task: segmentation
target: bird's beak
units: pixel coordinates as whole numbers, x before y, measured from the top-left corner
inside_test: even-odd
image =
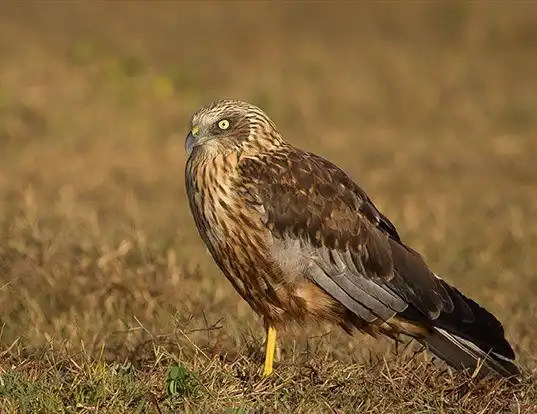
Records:
[[[197,144],[197,140],[195,136],[194,136],[191,131],[187,136],[185,142],[185,149],[188,156],[190,156],[191,153],[193,149]]]
[[[192,129],[187,136],[185,142],[185,149],[188,156],[190,155],[192,151],[195,146],[199,145],[199,140],[197,137],[199,132],[199,128],[196,124]]]

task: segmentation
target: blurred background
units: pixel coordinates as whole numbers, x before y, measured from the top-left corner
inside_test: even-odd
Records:
[[[530,351],[537,346],[537,283],[535,261],[537,233],[537,7],[530,3],[441,2],[426,4],[308,4],[152,2],[79,2],[61,5],[32,2],[3,2],[0,9],[0,343],[4,349],[16,339],[26,347],[59,346],[104,355],[109,359],[144,358],[148,343],[177,344],[183,332],[205,353],[247,353],[251,338],[263,340],[262,324],[233,290],[205,251],[188,210],[184,188],[184,141],[190,116],[200,105],[222,98],[236,98],[262,106],[289,142],[330,159],[350,173],[398,228],[404,240],[421,252],[435,271],[494,312],[504,324],[525,368],[537,367]],[[389,347],[364,337],[352,339],[336,331],[319,339],[320,327],[285,335],[286,348],[315,340],[335,359],[362,359],[372,347]]]

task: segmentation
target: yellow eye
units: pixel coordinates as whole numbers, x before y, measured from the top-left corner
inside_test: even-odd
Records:
[[[218,122],[218,127],[222,130],[227,130],[229,128],[230,124],[228,120],[227,119],[223,119]]]

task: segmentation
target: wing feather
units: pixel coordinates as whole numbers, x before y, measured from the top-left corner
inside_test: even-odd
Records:
[[[350,292],[345,290],[346,285],[342,285],[336,280],[328,275],[318,266],[312,266],[309,272],[309,276],[322,288],[335,299],[360,318],[369,323],[373,323],[377,321],[380,315],[375,313],[374,309],[367,308],[363,302],[363,295],[353,295],[352,289]],[[377,313],[384,313],[385,309],[377,309]]]
[[[320,250],[321,260],[315,260],[321,269],[348,293],[352,297],[360,299],[364,306],[374,310],[381,304],[389,311],[383,311],[383,315],[376,313],[383,321],[388,320],[396,314],[405,310],[409,306],[404,300],[389,288],[363,276],[355,267],[350,269],[342,259],[340,252],[329,252],[325,247]]]

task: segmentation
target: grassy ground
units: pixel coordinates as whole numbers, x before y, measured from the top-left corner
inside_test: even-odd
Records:
[[[60,6],[6,1],[0,7],[0,413],[161,413],[184,412],[229,413],[279,412],[374,413],[530,413],[537,409],[537,320],[535,250],[537,243],[537,8],[529,3],[512,5],[444,3],[433,6],[369,6],[206,4],[182,3],[76,3]],[[283,359],[274,376],[265,380],[259,376],[262,324],[230,286],[208,257],[191,220],[184,193],[184,137],[189,116],[199,105],[224,96],[256,102],[269,113],[289,141],[330,158],[347,170],[396,224],[405,240],[422,252],[434,270],[494,312],[503,322],[520,361],[530,378],[517,387],[491,382],[474,383],[467,375],[452,376],[388,343],[363,337],[351,338],[326,326],[291,330],[283,335]]]

